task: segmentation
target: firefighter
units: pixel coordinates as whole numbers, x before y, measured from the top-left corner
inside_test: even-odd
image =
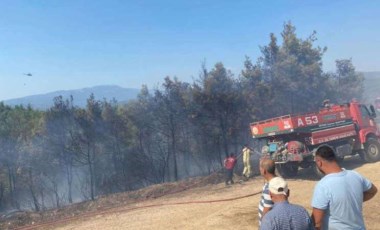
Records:
[[[328,108],[332,107],[331,106],[330,100],[329,99],[325,99],[323,102],[323,107]]]
[[[225,184],[228,185],[230,184],[228,183],[234,184],[233,177],[233,172],[235,165],[237,161],[237,160],[236,156],[232,153],[230,155],[225,158],[224,162],[224,166],[226,170],[226,179]]]
[[[251,173],[250,157],[251,151],[247,144],[243,147],[242,151],[243,157],[243,163],[244,167],[242,175],[245,177],[248,179],[250,177]]]

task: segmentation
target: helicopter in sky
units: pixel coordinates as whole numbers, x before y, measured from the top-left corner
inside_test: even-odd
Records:
[[[33,74],[29,72],[30,73],[24,73],[23,75],[29,76],[33,76]]]

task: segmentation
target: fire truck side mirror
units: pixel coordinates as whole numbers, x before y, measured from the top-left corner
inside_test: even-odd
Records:
[[[376,116],[376,112],[373,105],[370,105],[371,117],[375,118]]]

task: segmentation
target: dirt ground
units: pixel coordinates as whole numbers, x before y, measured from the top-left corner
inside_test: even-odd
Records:
[[[79,229],[105,230],[124,229],[222,229],[257,229],[258,224],[257,209],[260,196],[251,194],[259,193],[264,182],[259,176],[242,184],[236,182],[233,186],[227,187],[222,183],[192,189],[155,199],[141,202],[112,209],[111,212],[96,214],[90,217],[85,217],[57,225],[43,228],[64,230]],[[303,206],[311,213],[311,207],[310,205],[313,189],[317,181],[308,168],[300,171],[298,179],[289,179],[290,197],[290,202],[299,204]],[[346,169],[354,169],[371,180],[380,189],[380,162],[362,165],[359,160],[354,157],[345,161],[343,165]],[[364,215],[367,229],[380,229],[380,219],[378,218],[380,207],[380,194],[364,204]],[[252,196],[234,200],[227,200],[237,198],[247,195],[253,195]],[[195,203],[200,201],[208,201],[205,203]]]

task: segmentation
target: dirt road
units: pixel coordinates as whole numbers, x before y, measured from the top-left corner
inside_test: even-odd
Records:
[[[260,195],[256,195],[236,200],[210,203],[187,203],[185,202],[204,201],[212,201],[238,197],[258,192],[260,191],[264,181],[260,178],[256,178],[243,184],[238,183],[230,187],[225,187],[223,183],[215,185],[192,189],[173,195],[167,196],[154,200],[114,209],[112,213],[96,215],[92,217],[78,220],[69,224],[58,226],[51,226],[51,229],[58,229],[62,230],[75,229],[107,230],[122,229],[206,229],[251,229],[257,229],[258,222],[257,213],[257,208]],[[310,203],[312,195],[313,189],[317,181],[310,176],[311,172],[307,170],[302,170],[298,179],[288,180],[290,191],[290,202],[299,204],[303,206],[311,213],[311,208]],[[369,164],[361,165],[359,159],[354,158],[346,160],[343,167],[356,170],[368,178],[380,189],[380,162]],[[374,199],[364,204],[364,213],[366,225],[368,229],[380,229],[380,221],[379,217],[380,203],[380,195],[378,194]],[[173,204],[182,202],[187,204]]]

